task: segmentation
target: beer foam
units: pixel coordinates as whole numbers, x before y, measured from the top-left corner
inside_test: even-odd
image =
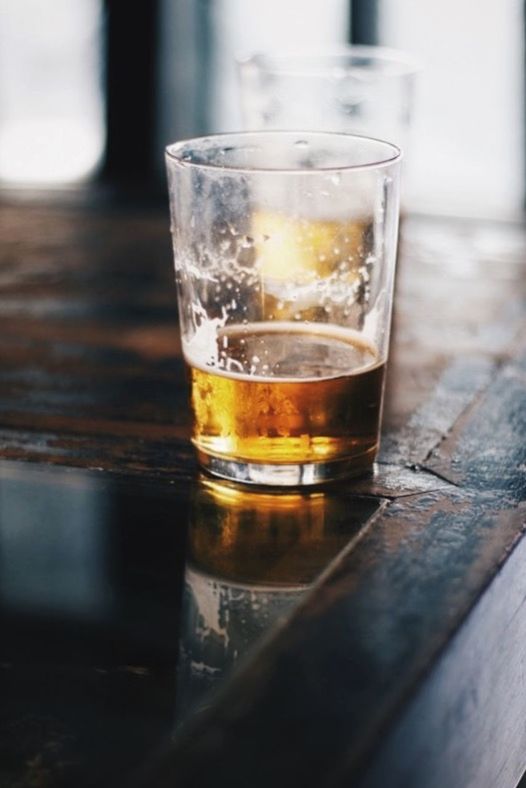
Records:
[[[314,381],[341,377],[346,375],[359,373],[378,365],[381,360],[376,346],[358,331],[333,324],[308,324],[279,321],[226,325],[218,318],[200,325],[190,340],[183,341],[183,348],[186,360],[191,365],[203,371],[250,381],[273,382]]]

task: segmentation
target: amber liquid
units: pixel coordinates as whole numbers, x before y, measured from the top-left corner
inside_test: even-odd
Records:
[[[194,444],[205,454],[256,463],[287,464],[326,462],[343,459],[353,461],[357,471],[370,465],[377,451],[384,375],[384,367],[375,348],[356,333],[328,325],[317,326],[293,323],[267,323],[222,328],[217,339],[218,366],[209,368],[190,365],[191,399],[194,416]]]
[[[187,558],[194,570],[210,577],[228,582],[297,587],[311,582],[346,545],[361,525],[360,510],[349,506],[349,498],[324,491],[307,494],[246,491],[236,486],[202,477],[192,490]]]

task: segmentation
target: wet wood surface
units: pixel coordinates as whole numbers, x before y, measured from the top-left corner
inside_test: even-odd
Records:
[[[256,648],[206,710],[188,720],[155,760],[145,759],[143,781],[150,786],[341,786],[411,788],[513,788],[526,768],[526,616],[524,580],[526,509],[526,233],[516,225],[413,217],[404,220],[381,453],[373,476],[337,485],[354,517],[352,536],[285,623]],[[0,459],[90,470],[101,479],[119,478],[124,485],[153,484],[182,500],[198,473],[191,448],[184,368],[180,353],[167,214],[160,209],[91,204],[59,208],[32,201],[10,201],[0,206]]]

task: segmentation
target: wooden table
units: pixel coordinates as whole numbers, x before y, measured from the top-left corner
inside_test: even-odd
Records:
[[[495,223],[411,217],[404,220],[381,454],[373,475],[287,502],[226,496],[198,476],[189,438],[184,370],[180,352],[166,208],[116,204],[108,198],[65,200],[62,205],[22,197],[5,199],[0,206],[0,577],[3,637],[0,649],[0,783],[7,786],[128,785],[131,781],[154,786],[357,786],[361,788],[513,788],[526,769],[526,334],[526,235],[522,227]],[[228,615],[213,626],[199,607],[220,595]],[[190,696],[228,672],[233,674],[199,704]]]

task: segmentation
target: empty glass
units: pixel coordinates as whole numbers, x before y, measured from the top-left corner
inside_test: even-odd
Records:
[[[243,127],[249,130],[272,129],[305,129],[335,131],[371,136],[394,143],[404,151],[404,189],[408,186],[410,167],[408,172],[407,152],[411,147],[410,137],[414,112],[416,79],[420,67],[415,59],[399,51],[375,46],[353,46],[349,45],[318,53],[261,52],[238,60]]]

